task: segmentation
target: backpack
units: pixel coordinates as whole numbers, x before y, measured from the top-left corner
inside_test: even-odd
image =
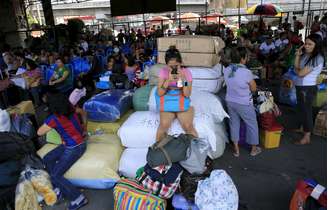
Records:
[[[153,168],[151,168],[147,163],[144,167],[144,171],[141,176],[136,180],[138,180],[140,184],[142,184],[145,189],[149,190],[155,195],[165,199],[171,198],[177,189],[179,185],[183,169],[181,165],[177,163],[173,163],[172,165],[163,165]]]
[[[9,160],[19,160],[23,158],[26,154],[30,154],[35,152],[35,148],[33,142],[29,137],[18,133],[10,132],[0,132],[0,163]]]

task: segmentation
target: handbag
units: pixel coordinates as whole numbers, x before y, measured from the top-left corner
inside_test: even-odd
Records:
[[[158,110],[162,112],[183,112],[188,110],[190,106],[190,98],[184,96],[181,90],[168,90],[163,96],[159,96],[156,90],[155,94],[157,109]]]
[[[292,210],[305,209],[303,210],[325,209],[326,209],[327,205],[327,191],[325,187],[320,185],[315,181],[311,179],[307,179],[303,180],[297,181],[296,190],[293,195],[291,200],[289,209]]]
[[[187,154],[187,150],[189,147],[192,139],[194,139],[193,135],[187,134],[181,134],[177,137],[171,136],[168,135],[160,141],[155,143],[155,144],[148,148],[147,158],[147,162],[150,166],[151,167],[155,167],[161,165],[172,165],[172,163],[175,163],[186,159]]]
[[[152,168],[147,164],[145,165],[144,170],[144,171],[141,176],[137,178],[137,179],[141,185],[142,184],[146,189],[150,190],[153,194],[162,198],[167,199],[172,197],[176,191],[179,185],[183,171],[183,168],[178,163],[174,163],[171,165],[163,165],[153,168]]]
[[[128,179],[121,179],[114,188],[114,210],[166,210],[166,201],[159,197],[152,194],[147,190],[140,185],[136,181]]]

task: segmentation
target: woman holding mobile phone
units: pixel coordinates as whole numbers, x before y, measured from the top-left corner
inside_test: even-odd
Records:
[[[163,96],[170,94],[171,91],[178,91],[180,96],[188,100],[191,94],[192,88],[192,76],[189,70],[181,66],[182,62],[181,54],[176,48],[175,46],[171,46],[165,53],[165,61],[167,66],[160,70],[159,77],[158,85],[157,96],[165,100]],[[160,110],[160,124],[157,131],[156,140],[159,141],[163,138],[169,129],[174,119],[177,118],[185,132],[194,136],[199,137],[193,125],[194,111],[193,107],[189,107],[187,110],[179,111],[170,111]]]
[[[297,101],[297,116],[299,116],[298,124],[298,128],[303,127],[304,134],[301,140],[297,141],[296,144],[301,145],[309,144],[310,140],[311,134],[313,127],[312,104],[314,99],[317,92],[317,79],[323,68],[324,64],[324,58],[321,50],[322,40],[320,36],[316,34],[312,34],[305,38],[305,44],[299,48],[296,52],[295,65],[294,63],[295,71],[298,76],[296,81]]]

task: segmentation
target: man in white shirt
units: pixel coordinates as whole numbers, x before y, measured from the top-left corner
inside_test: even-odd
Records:
[[[280,38],[275,41],[275,47],[277,52],[280,52],[284,50],[289,43],[289,41],[287,37],[287,33],[286,32],[282,32],[281,34],[280,32]]]
[[[88,43],[84,40],[82,39],[80,42],[80,47],[82,47],[85,53],[86,52],[88,51]]]
[[[271,36],[269,36],[265,39],[267,40],[261,44],[259,49],[260,49],[262,55],[267,56],[268,56],[274,52],[275,48],[275,44],[274,44]]]

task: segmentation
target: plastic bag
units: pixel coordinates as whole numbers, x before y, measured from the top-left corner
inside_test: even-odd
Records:
[[[56,194],[53,190],[53,187],[51,183],[50,178],[47,172],[43,170],[33,170],[32,168],[32,175],[30,180],[35,190],[43,197],[46,204],[51,206],[55,204],[57,200],[57,198]]]
[[[51,206],[55,204],[57,202],[57,198],[56,194],[53,189],[53,187],[51,183],[50,178],[47,172],[43,170],[37,169],[33,169],[29,167],[27,167],[21,174],[21,179],[25,179],[29,181],[30,182],[32,186],[34,191],[43,197],[46,204]]]
[[[237,189],[229,175],[223,170],[215,170],[211,172],[210,177],[204,180],[199,180],[197,190],[195,194],[195,202],[197,206],[198,206],[200,210],[237,210],[238,208],[239,198]]]
[[[29,180],[22,176],[16,188],[15,205],[15,210],[41,210],[41,208],[38,203],[37,196],[37,194],[33,187],[32,183]]]

